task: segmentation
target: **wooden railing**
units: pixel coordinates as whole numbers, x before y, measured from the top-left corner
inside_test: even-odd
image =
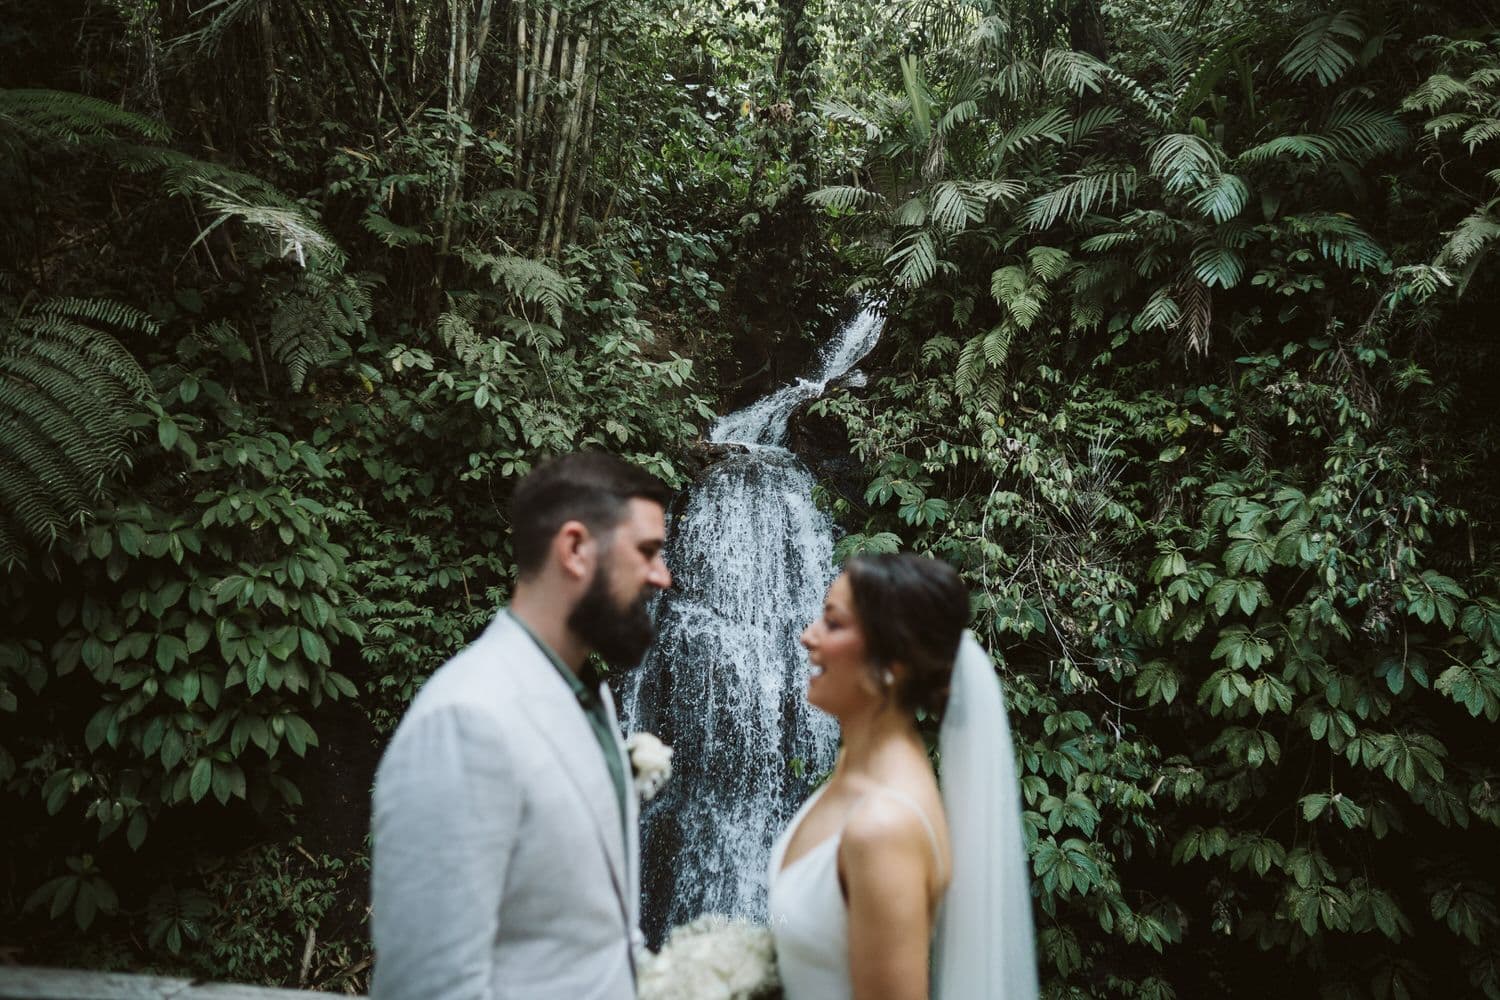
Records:
[[[311,991],[280,989],[139,974],[0,965],[0,1000],[295,1000],[307,1000],[314,995]],[[331,998],[339,994],[320,994]]]

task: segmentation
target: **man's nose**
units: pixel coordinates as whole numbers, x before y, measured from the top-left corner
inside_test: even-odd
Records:
[[[663,559],[659,555],[653,562],[651,573],[647,581],[659,589],[666,590],[672,586],[672,576]]]

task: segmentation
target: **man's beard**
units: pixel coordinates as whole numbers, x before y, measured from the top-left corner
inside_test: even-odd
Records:
[[[609,666],[616,669],[630,669],[638,664],[655,638],[655,627],[648,610],[649,588],[643,587],[636,599],[623,606],[614,601],[609,588],[610,566],[607,561],[599,565],[587,589],[570,613],[566,623],[569,629],[602,657]]]

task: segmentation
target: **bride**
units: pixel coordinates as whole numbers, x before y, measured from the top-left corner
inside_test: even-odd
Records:
[[[852,559],[828,592],[822,615],[801,635],[813,667],[808,702],[838,719],[843,743],[832,776],[802,807],[772,848],[768,908],[786,1000],[1034,1000],[1038,993],[1032,937],[1030,899],[1019,813],[1019,792],[999,689],[990,659],[964,629],[970,610],[968,593],[952,568],[936,560],[906,554]],[[916,723],[916,710],[943,715],[939,752],[943,771],[941,793]]]

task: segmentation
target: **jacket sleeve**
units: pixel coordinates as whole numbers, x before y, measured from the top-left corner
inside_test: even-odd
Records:
[[[523,797],[501,727],[493,717],[469,706],[442,706],[405,721],[392,741],[375,781],[373,813],[371,934],[376,955],[371,997],[377,1000],[494,1000],[493,954],[510,857],[518,835]]]

